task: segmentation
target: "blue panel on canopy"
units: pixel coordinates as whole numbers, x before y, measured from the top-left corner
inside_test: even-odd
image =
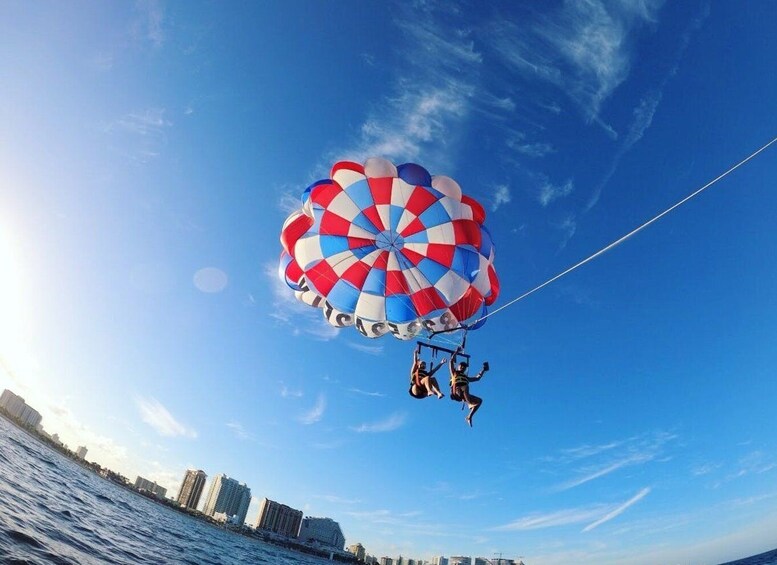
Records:
[[[451,218],[444,206],[439,201],[435,202],[420,215],[419,219],[426,229],[444,224],[450,222]]]
[[[403,214],[405,210],[404,208],[399,206],[391,205],[389,210],[390,212],[390,228],[395,231]]]
[[[386,280],[386,271],[377,268],[373,268],[369,272],[365,281],[362,287],[362,292],[368,292],[375,295],[382,296],[385,294]]]
[[[475,273],[480,267],[479,254],[476,252],[466,247],[456,246],[454,252],[451,268],[454,271],[467,281],[472,282],[477,274]]]
[[[433,286],[435,284],[450,270],[434,260],[427,258],[423,258],[416,267]]]
[[[418,317],[416,311],[409,296],[402,294],[397,295],[391,295],[386,297],[386,317],[388,321],[396,323],[406,323],[414,320]]]
[[[327,300],[334,308],[347,313],[353,313],[355,309],[360,293],[361,292],[348,282],[341,279],[336,283],[327,296]]]
[[[367,179],[362,179],[348,186],[345,190],[346,194],[350,197],[359,209],[365,209],[375,204],[368,184]]]
[[[325,235],[321,235],[319,239],[321,250],[324,257],[330,257],[349,249],[349,245],[348,238],[344,236]]]
[[[377,234],[381,232],[372,222],[363,212],[360,212],[352,221],[353,224],[373,234]]]

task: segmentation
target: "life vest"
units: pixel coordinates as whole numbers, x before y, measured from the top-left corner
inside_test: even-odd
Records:
[[[417,374],[418,376],[418,380],[419,382],[429,375],[429,372],[424,369],[419,368],[415,368],[417,369],[411,373],[410,378],[411,383],[415,384],[415,378]]]
[[[466,374],[457,370],[456,370],[451,377],[450,384],[451,388],[454,388],[467,385],[470,383]]]

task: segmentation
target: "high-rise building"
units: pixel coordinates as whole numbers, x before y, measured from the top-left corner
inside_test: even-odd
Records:
[[[296,538],[299,533],[303,515],[303,512],[271,500],[264,498],[261,503],[256,522],[256,528],[273,532],[283,536]]]
[[[151,481],[142,477],[138,476],[135,482],[135,487],[139,490],[143,490],[155,495],[159,498],[164,498],[166,495],[166,488],[162,487]]]
[[[37,411],[25,403],[24,399],[7,389],[5,389],[0,396],[0,406],[8,412],[11,416],[15,418],[24,425],[34,428],[38,428],[43,417]]]
[[[77,457],[82,460],[85,459],[88,449],[84,446],[79,446],[76,452]]]
[[[385,556],[380,558],[380,565],[393,565],[393,559],[389,557],[385,557]]]
[[[206,515],[213,517],[217,513],[226,515],[228,517],[235,516],[238,524],[242,525],[245,520],[251,498],[251,492],[249,487],[244,483],[240,483],[224,474],[215,475],[213,482],[210,487],[203,511]]]
[[[468,556],[451,556],[449,559],[449,565],[472,565],[472,559]]]
[[[305,517],[302,521],[299,534],[299,538],[303,541],[308,541],[315,540],[322,544],[341,550],[343,550],[345,543],[345,539],[338,523],[329,518]]]
[[[442,556],[437,556],[432,559],[432,565],[448,565],[448,560],[446,557]]]
[[[186,472],[177,496],[176,501],[183,507],[194,510],[197,508],[202,494],[207,476],[204,471],[189,469]]]
[[[361,543],[356,543],[358,544],[353,544],[348,547],[348,551],[354,555],[358,561],[364,561],[365,559],[366,551],[364,547]]]

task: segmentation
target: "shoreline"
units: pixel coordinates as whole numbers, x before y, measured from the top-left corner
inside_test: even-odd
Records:
[[[168,503],[154,496],[150,496],[140,492],[127,482],[123,482],[101,474],[95,469],[95,465],[117,477],[123,476],[99,465],[79,458],[71,451],[63,446],[59,446],[35,430],[23,425],[18,422],[4,410],[0,409],[0,416],[9,423],[42,446],[66,460],[75,464],[83,470],[108,483],[181,516],[212,527],[218,530],[241,536],[249,540],[262,543],[290,551],[313,556],[326,560],[347,563],[359,563],[355,556],[351,559],[347,557],[337,554],[335,549],[330,550],[313,548],[290,540],[286,543],[269,539],[257,534],[255,530],[243,524],[238,529],[217,523],[202,513],[194,514],[174,504],[171,498]]]

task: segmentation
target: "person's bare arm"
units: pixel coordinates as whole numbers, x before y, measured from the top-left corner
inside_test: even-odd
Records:
[[[446,363],[447,359],[443,358],[437,366],[432,368],[432,369],[429,374],[431,376],[433,375]]]

